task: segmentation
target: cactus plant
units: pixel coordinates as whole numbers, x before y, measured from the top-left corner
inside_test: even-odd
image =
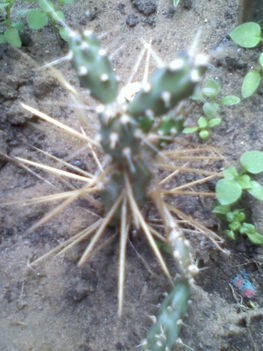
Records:
[[[158,317],[147,335],[147,339],[143,340],[138,349],[140,351],[170,351],[174,344],[180,340],[179,336],[181,327],[183,323],[182,319],[186,313],[187,309],[187,304],[189,296],[189,287],[188,282],[183,279],[178,279],[175,284],[172,290],[162,303]]]
[[[31,203],[38,203],[60,199],[64,199],[64,202],[48,213],[30,229],[34,230],[45,223],[71,203],[80,197],[89,196],[94,193],[98,194],[103,204],[104,217],[32,263],[32,267],[52,254],[62,254],[76,244],[93,235],[79,261],[79,266],[85,265],[97,244],[110,224],[119,222],[120,226],[118,299],[118,315],[122,316],[124,293],[126,247],[130,227],[140,228],[148,242],[164,273],[175,287],[164,302],[159,319],[151,331],[142,350],[169,350],[179,337],[180,322],[186,312],[188,298],[196,269],[189,251],[189,246],[164,199],[165,194],[160,186],[150,186],[151,181],[155,181],[156,156],[169,157],[160,151],[163,144],[159,142],[168,135],[172,136],[183,130],[182,126],[185,116],[172,114],[173,109],[178,103],[191,95],[205,72],[208,61],[207,56],[188,52],[178,55],[172,62],[157,69],[148,83],[144,83],[142,88],[130,102],[122,97],[110,59],[100,45],[98,38],[91,31],[77,32],[65,27],[67,34],[70,51],[66,58],[71,60],[81,84],[99,104],[96,110],[100,125],[98,137],[94,140],[28,105],[21,104],[26,110],[87,143],[93,153],[95,161],[100,166],[100,172],[97,176],[86,172],[82,175],[60,170],[40,163],[18,158],[19,162],[86,183],[82,188],[68,192],[34,199]],[[165,227],[166,237],[157,233],[143,216],[143,206],[147,200],[153,200],[159,212]],[[166,263],[154,237],[160,238],[170,246],[181,277],[174,283]],[[103,169],[93,148],[97,147],[110,157],[110,163]],[[61,82],[73,95],[77,99],[75,90],[57,74]],[[93,203],[101,209],[97,200],[93,199]],[[159,340],[154,340],[156,335],[160,335]],[[205,182],[206,178],[196,183]],[[170,192],[176,194],[176,189]]]

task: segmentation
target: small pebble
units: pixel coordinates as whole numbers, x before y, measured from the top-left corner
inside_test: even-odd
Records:
[[[133,5],[138,11],[146,16],[150,16],[151,14],[156,13],[157,9],[157,4],[156,0],[132,0],[132,3]]]

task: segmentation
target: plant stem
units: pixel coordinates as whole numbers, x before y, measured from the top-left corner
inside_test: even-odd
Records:
[[[7,20],[8,28],[10,29],[12,27],[11,14],[11,10],[10,12],[12,4],[11,4],[7,6],[6,9]]]
[[[47,13],[48,16],[52,27],[52,29],[58,41],[60,39],[58,33],[56,26],[55,20],[53,19],[50,13]]]

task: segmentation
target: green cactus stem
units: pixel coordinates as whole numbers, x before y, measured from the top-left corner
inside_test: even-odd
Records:
[[[181,341],[179,337],[183,318],[186,313],[189,300],[191,284],[193,283],[193,276],[198,273],[198,267],[192,263],[192,258],[188,247],[189,243],[184,237],[183,231],[179,227],[169,211],[168,207],[161,198],[155,198],[155,202],[158,201],[157,206],[163,214],[163,220],[166,225],[168,243],[170,247],[173,257],[176,261],[180,276],[180,278],[176,279],[174,286],[169,294],[162,303],[159,313],[154,324],[150,330],[146,338],[139,347],[139,351],[170,351],[173,346]]]
[[[188,52],[180,55],[168,65],[157,70],[142,91],[140,91],[130,103],[128,107],[128,111],[134,118],[138,118],[141,116],[149,116],[158,117],[170,111],[180,101],[190,96],[193,92],[196,85],[200,80],[207,66],[207,57],[203,55],[199,55],[192,57]]]
[[[137,122],[133,118],[127,114],[113,114],[113,116],[108,117],[106,112],[99,115],[101,127],[100,132],[100,141],[105,153],[110,155],[113,161],[120,166],[127,167],[127,158],[129,153],[131,159],[140,152],[140,135],[137,135],[136,131],[138,128]],[[130,170],[132,174],[132,165]]]
[[[108,104],[114,102],[118,93],[118,87],[117,80],[109,59],[105,50],[101,48],[99,41],[95,35],[90,31],[85,30],[82,34],[74,31],[69,31],[69,45],[72,55],[73,64],[78,74],[81,86],[87,88],[92,96],[98,100],[103,104]]]
[[[165,299],[161,305],[159,314],[156,321],[150,330],[148,334],[146,339],[142,342],[138,349],[140,351],[170,351],[173,346],[179,339],[180,331],[182,324],[182,319],[185,315],[187,311],[188,302],[189,294],[190,290],[188,281],[185,279],[178,279],[169,295]]]

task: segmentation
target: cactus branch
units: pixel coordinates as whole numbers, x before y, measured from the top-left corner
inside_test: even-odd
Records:
[[[85,30],[83,33],[69,32],[69,46],[72,53],[72,58],[73,64],[78,74],[81,85],[89,90],[92,96],[105,105],[114,102],[118,93],[118,84],[110,61],[105,50],[100,48],[100,43],[96,36],[90,31]]]
[[[178,342],[182,323],[182,319],[185,315],[187,311],[187,303],[189,296],[189,285],[186,279],[178,279],[175,283],[173,288],[169,295],[166,297],[161,306],[159,314],[156,321],[150,330],[148,334],[146,339],[142,342],[138,349],[140,351],[170,351],[176,342]]]

